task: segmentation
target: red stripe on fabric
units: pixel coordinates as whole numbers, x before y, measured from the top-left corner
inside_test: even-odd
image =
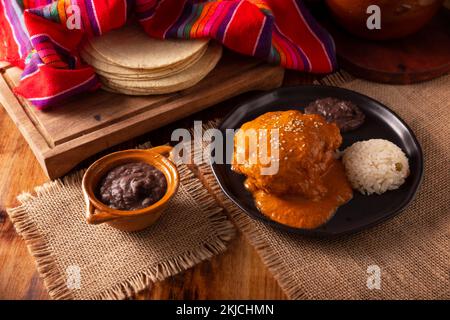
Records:
[[[32,14],[28,12],[25,12],[24,17],[25,24],[31,38],[32,36],[42,34],[46,34],[59,44],[71,51],[75,50],[78,46],[83,36],[82,31],[78,30],[69,30],[65,28],[65,26],[59,24],[45,19],[39,16]]]
[[[235,4],[233,3],[236,1],[232,1],[228,2],[222,2],[218,3],[218,9],[215,10],[220,12],[217,13],[217,11],[211,21],[212,25],[210,28],[210,31],[211,35],[216,36],[220,27],[228,13],[231,8],[233,8]]]
[[[86,67],[81,69],[75,70],[58,69],[53,67],[44,65],[44,66],[39,67],[39,72],[23,80],[15,90],[16,93],[28,99],[32,98],[36,99],[37,98],[53,96],[57,95],[63,92],[69,91],[90,78],[95,74],[93,69],[90,67]]]
[[[322,45],[309,30],[308,27],[299,15],[294,0],[285,1],[273,0],[267,0],[268,3],[275,17],[275,20],[281,31],[303,49],[303,51],[308,57],[311,63],[311,70],[314,72],[330,72],[332,68],[330,65],[327,54]]]
[[[206,32],[205,27],[207,23],[213,14],[214,12],[215,4],[213,3],[208,3],[210,4],[205,4],[202,14],[198,21],[194,24],[192,33],[190,34],[194,37],[205,37],[209,35]]]
[[[0,60],[8,61],[14,65],[21,66],[23,69],[24,61],[20,58],[19,49],[17,44],[14,39],[11,27],[8,22],[5,15],[3,5],[0,4],[0,35],[3,43],[0,46]]]
[[[214,22],[219,23],[218,18],[221,15],[219,14],[224,12],[222,8],[226,5],[225,4],[216,2],[214,2],[210,4],[210,13],[205,21],[202,33],[206,36],[213,37],[214,35],[211,31],[214,27]]]
[[[234,17],[230,22],[226,31],[224,38],[225,45],[239,52],[251,55],[262,26],[265,17],[258,7],[248,2],[242,2],[239,7],[237,7]],[[245,41],[242,41],[242,35],[245,35]]]
[[[287,58],[286,65],[290,68],[298,69],[300,64],[304,69],[305,65],[299,52],[301,50],[294,43],[287,39],[286,40],[286,35],[282,34],[279,28],[276,27],[273,32],[273,42],[277,41],[278,45],[279,45],[278,49],[283,51]]]
[[[202,24],[204,20],[205,20],[209,13],[210,6],[204,6],[200,15],[197,19],[193,24],[190,33],[190,37],[194,38],[195,37],[200,37],[199,32],[201,29]]]
[[[278,52],[280,59],[280,64],[285,65],[287,65],[287,56],[284,48],[280,46],[282,45],[280,36],[274,33],[273,32],[272,44],[277,52]]]
[[[136,2],[136,12],[144,12],[151,9],[156,5],[158,0],[139,0],[137,1]]]
[[[100,27],[103,34],[109,31],[120,27],[124,25],[126,21],[126,9],[125,0],[111,0],[107,1],[103,0],[93,0],[93,4],[95,8],[95,10]]]
[[[146,32],[153,37],[162,38],[164,37],[165,33],[169,28],[172,25],[177,21],[183,11],[184,5],[186,1],[174,0],[162,0],[155,14],[152,18],[140,22]]]

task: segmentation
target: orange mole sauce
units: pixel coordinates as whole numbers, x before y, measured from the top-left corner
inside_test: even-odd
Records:
[[[343,141],[338,127],[333,123],[328,123],[321,115],[306,115],[296,110],[289,110],[266,113],[242,125],[241,130],[235,135],[235,145],[232,169],[237,172],[243,174],[247,177],[245,187],[252,193],[257,207],[262,213],[271,219],[280,223],[299,228],[315,228],[327,222],[333,215],[339,206],[349,201],[352,197],[352,190],[344,171],[342,163],[335,159],[335,153]],[[261,169],[264,165],[249,159],[250,141],[243,139],[248,129],[256,130],[265,129],[269,130],[263,138],[268,140],[268,145],[274,143],[278,144],[279,156],[272,161],[279,164],[278,169],[274,174],[263,175]],[[279,133],[278,141],[272,139],[271,129],[277,129]],[[256,142],[261,146],[261,141]]]
[[[257,190],[251,191],[255,200],[256,205],[260,211],[271,219],[280,223],[294,227],[300,228],[311,229],[316,228],[325,223],[332,218],[338,207],[351,200],[353,194],[351,186],[346,177],[343,165],[340,161],[335,160],[324,177],[325,184],[328,190],[323,197],[318,200],[314,200],[303,197],[300,195],[291,194],[283,196],[268,193],[261,190]]]

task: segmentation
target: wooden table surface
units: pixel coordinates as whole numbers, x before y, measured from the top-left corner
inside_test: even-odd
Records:
[[[36,269],[35,263],[21,237],[17,235],[7,216],[6,208],[17,206],[16,196],[24,191],[32,191],[34,187],[48,181],[30,149],[18,130],[3,108],[0,108],[0,253],[0,299],[50,299]],[[155,284],[152,288],[139,294],[136,299],[282,299],[286,297],[271,274],[263,264],[255,251],[241,233],[231,242],[227,251],[182,273]],[[170,125],[123,144],[122,148],[131,147],[142,142],[150,140],[155,144],[168,142],[173,128],[190,127],[194,120],[207,120],[224,116],[237,102],[255,95],[251,93],[233,99]],[[297,72],[287,71],[283,85],[311,83],[315,77]],[[89,165],[89,159],[78,167]]]

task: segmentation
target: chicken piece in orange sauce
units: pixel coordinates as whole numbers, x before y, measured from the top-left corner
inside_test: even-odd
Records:
[[[290,111],[268,112],[253,120],[243,124],[235,136],[232,169],[246,176],[245,186],[253,195],[256,205],[261,212],[273,220],[291,226],[301,228],[316,228],[329,220],[339,206],[349,201],[352,197],[352,189],[346,177],[343,166],[340,161],[336,159],[335,153],[343,141],[338,128],[334,123],[327,123],[323,117],[313,114],[305,115],[295,109]],[[247,133],[253,131],[259,132],[258,146],[266,149],[267,155],[272,162],[254,161],[251,156],[255,151],[251,147],[251,141]],[[272,166],[277,161],[277,169],[274,174],[265,174],[263,169]],[[258,155],[264,152],[261,148],[256,151]],[[278,144],[278,152],[273,151]]]

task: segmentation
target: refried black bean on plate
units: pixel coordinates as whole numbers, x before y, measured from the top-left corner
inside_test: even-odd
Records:
[[[329,97],[328,98],[318,99],[309,104],[305,109],[305,114],[318,114],[324,117],[328,123],[334,122],[339,128],[341,132],[345,132],[356,129],[364,123],[365,118],[364,114],[353,102]]]

